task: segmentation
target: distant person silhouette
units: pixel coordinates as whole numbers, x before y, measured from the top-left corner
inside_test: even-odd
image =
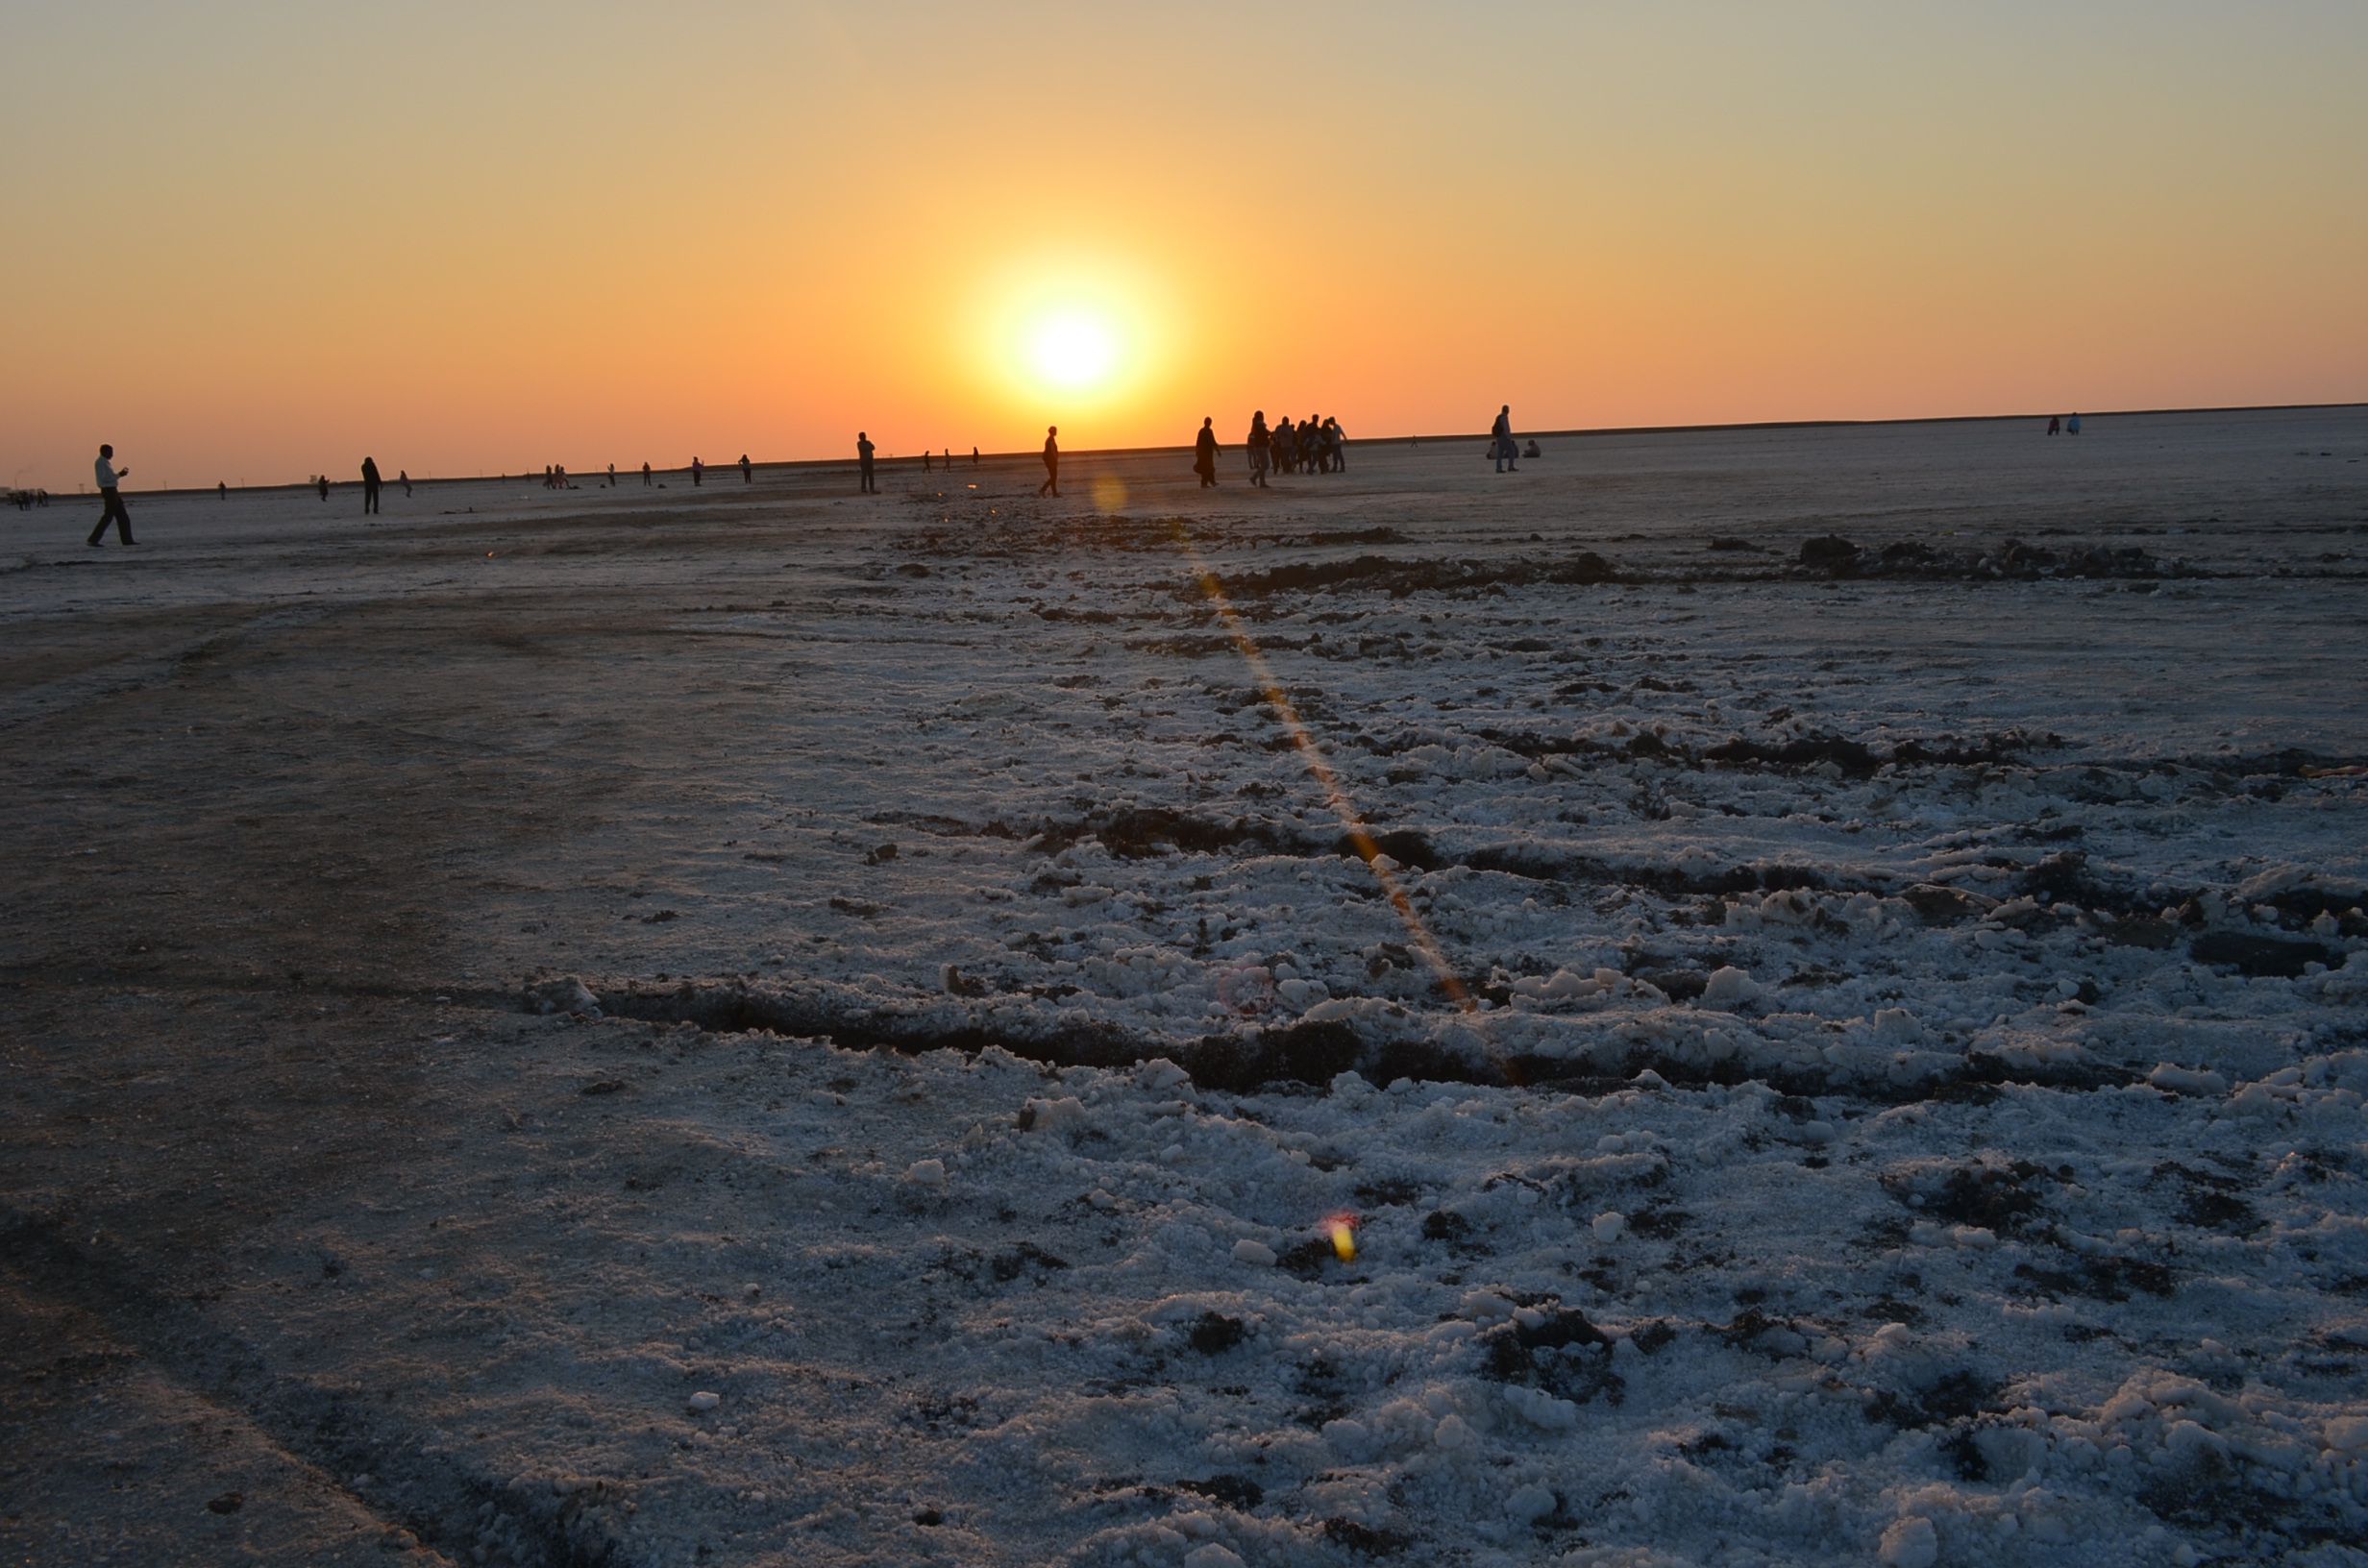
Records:
[[[606,481],[608,487],[615,488],[615,466],[613,462],[609,462],[606,466]]]
[[[363,500],[365,515],[377,514],[381,508],[382,477],[373,458],[366,455],[362,462],[360,471],[363,484]]]
[[[925,448],[923,453],[925,474],[932,471],[932,461],[930,450]]]
[[[979,462],[979,451],[974,445],[971,454],[971,459],[974,466],[977,466]]]
[[[1257,487],[1269,487],[1268,475],[1272,453],[1272,435],[1268,427],[1262,409],[1253,412],[1253,419],[1246,439],[1252,484]]]
[[[1533,437],[1524,446],[1522,455],[1527,458],[1537,458],[1542,457],[1542,451],[1537,441]]]
[[[875,468],[876,446],[869,438],[867,432],[859,431],[856,446],[859,467],[860,493],[876,494]]]
[[[1204,420],[1196,439],[1196,453],[1194,468],[1199,478],[1199,487],[1217,487],[1216,462],[1220,448],[1213,430],[1213,417],[1204,416]]]
[[[119,478],[129,472],[128,468],[119,471],[112,466],[113,450],[111,444],[102,444],[94,463],[95,479],[103,502],[103,514],[86,543],[92,548],[103,548],[104,535],[111,520],[116,525],[120,545],[127,547],[135,546],[127,511],[119,492]]]
[[[695,454],[689,465],[695,487],[701,487],[703,483],[703,462]]]
[[[1501,406],[1492,428],[1492,452],[1496,464],[1495,473],[1512,471],[1517,472],[1516,440],[1510,423],[1509,404]]]
[[[2069,415],[2066,425],[2066,433],[2073,436],[2079,435],[2082,430],[2082,416],[2076,411]]]
[[[646,460],[641,466],[641,473],[645,488],[653,485],[653,473],[651,464]]]
[[[752,483],[752,464],[749,456],[745,452],[738,465],[743,475],[744,484]]]
[[[218,481],[217,490],[217,500],[227,500],[227,481]]]
[[[326,502],[329,497],[330,482],[326,475],[316,476],[318,494],[321,502]]]
[[[2059,434],[2061,428],[2061,419],[2057,416],[2051,416],[2045,433],[2051,437]]]
[[[950,473],[951,466],[951,455],[950,449],[943,449],[943,460],[944,466]]]
[[[402,486],[407,499],[412,494],[412,483],[407,477],[407,470],[399,470],[398,481]]]
[[[1048,478],[1041,484],[1037,495],[1042,496],[1048,494],[1058,498],[1060,493],[1058,489],[1059,455],[1057,445],[1057,426],[1050,426],[1048,429],[1048,436],[1043,451],[1043,460],[1048,472]]]

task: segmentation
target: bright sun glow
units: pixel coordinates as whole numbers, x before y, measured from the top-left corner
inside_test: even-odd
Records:
[[[1035,370],[1049,386],[1070,391],[1085,391],[1098,388],[1109,377],[1118,358],[1115,337],[1105,322],[1082,313],[1065,313],[1045,319],[1031,331],[1029,349]]]
[[[971,364],[978,392],[1011,413],[1014,439],[1033,431],[1032,447],[1047,424],[1060,423],[1064,433],[1091,447],[1114,427],[1138,417],[1142,404],[1171,382],[1177,366],[1170,290],[1159,274],[1132,258],[1081,240],[1013,255],[977,271],[966,295],[956,297],[952,327],[974,347]]]

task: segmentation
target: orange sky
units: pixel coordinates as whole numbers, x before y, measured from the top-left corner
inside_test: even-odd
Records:
[[[2368,8],[2354,3],[1792,4],[1205,7],[724,4],[313,7],[97,0],[11,12],[0,261],[0,478],[71,490],[111,439],[141,486],[349,476],[364,453],[417,475],[846,454],[862,427],[886,450],[1032,448],[1052,420],[1071,448],[1186,441],[1204,412],[1234,441],[1249,411],[1337,413],[1354,435],[1479,429],[1509,400],[1522,428],[2368,399]],[[1030,324],[1062,311],[1099,319],[1115,355],[1105,381],[1059,389],[1029,362]]]

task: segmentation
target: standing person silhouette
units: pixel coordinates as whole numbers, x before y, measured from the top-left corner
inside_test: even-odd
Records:
[[[365,515],[377,514],[381,508],[382,477],[373,458],[366,455],[362,462],[360,471],[363,484],[363,502]]]
[[[653,472],[651,464],[646,459],[641,466],[641,474],[643,481],[645,487],[650,487],[653,483]]]
[[[407,477],[407,470],[399,470],[398,481],[402,486],[407,499],[412,494],[412,483]]]
[[[326,502],[329,497],[330,481],[325,474],[316,477],[318,493],[321,502]]]
[[[1500,473],[1511,471],[1517,472],[1516,441],[1510,422],[1509,408],[1509,404],[1501,406],[1492,428],[1493,444],[1492,451],[1496,463],[1495,472]]]
[[[974,466],[977,466],[979,462],[979,449],[974,445],[971,454],[971,459]]]
[[[615,466],[613,462],[609,462],[606,466],[607,487],[615,488]]]
[[[932,472],[932,454],[929,449],[924,448],[923,456],[925,474]]]
[[[111,464],[112,445],[102,443],[94,463],[94,474],[103,502],[102,516],[86,541],[89,547],[102,549],[105,530],[111,520],[116,526],[120,544],[128,548],[136,544],[132,535],[128,514],[119,492],[119,478],[129,473],[128,468],[118,471]]]
[[[1269,487],[1268,475],[1271,456],[1272,437],[1261,409],[1253,412],[1253,420],[1246,438],[1246,446],[1252,483],[1255,487]]]
[[[217,500],[227,500],[227,481],[217,481]]]
[[[943,465],[950,473],[951,466],[951,455],[950,449],[943,449]]]
[[[752,465],[750,456],[745,452],[738,464],[743,476],[744,484],[752,483]]]
[[[703,482],[703,462],[695,454],[690,463],[690,469],[695,487],[701,487]]]
[[[1048,478],[1041,484],[1037,495],[1042,496],[1048,494],[1058,498],[1060,493],[1058,489],[1059,455],[1057,445],[1057,426],[1049,426],[1043,451],[1043,460],[1048,472]]]
[[[859,431],[856,445],[859,464],[860,494],[876,494],[875,468],[875,445],[869,438],[867,432]]]
[[[1204,416],[1204,420],[1196,439],[1195,470],[1199,477],[1199,487],[1206,488],[1217,486],[1216,462],[1220,448],[1213,430],[1213,416]]]

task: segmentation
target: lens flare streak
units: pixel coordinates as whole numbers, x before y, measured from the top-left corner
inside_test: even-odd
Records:
[[[1200,554],[1180,519],[1169,523],[1172,538],[1190,561],[1197,582],[1260,689],[1359,857],[1379,884],[1415,947],[1433,971],[1443,992],[1462,1013],[1477,1013],[1475,1001],[1407,895],[1367,824],[1230,601],[1219,578]]]

